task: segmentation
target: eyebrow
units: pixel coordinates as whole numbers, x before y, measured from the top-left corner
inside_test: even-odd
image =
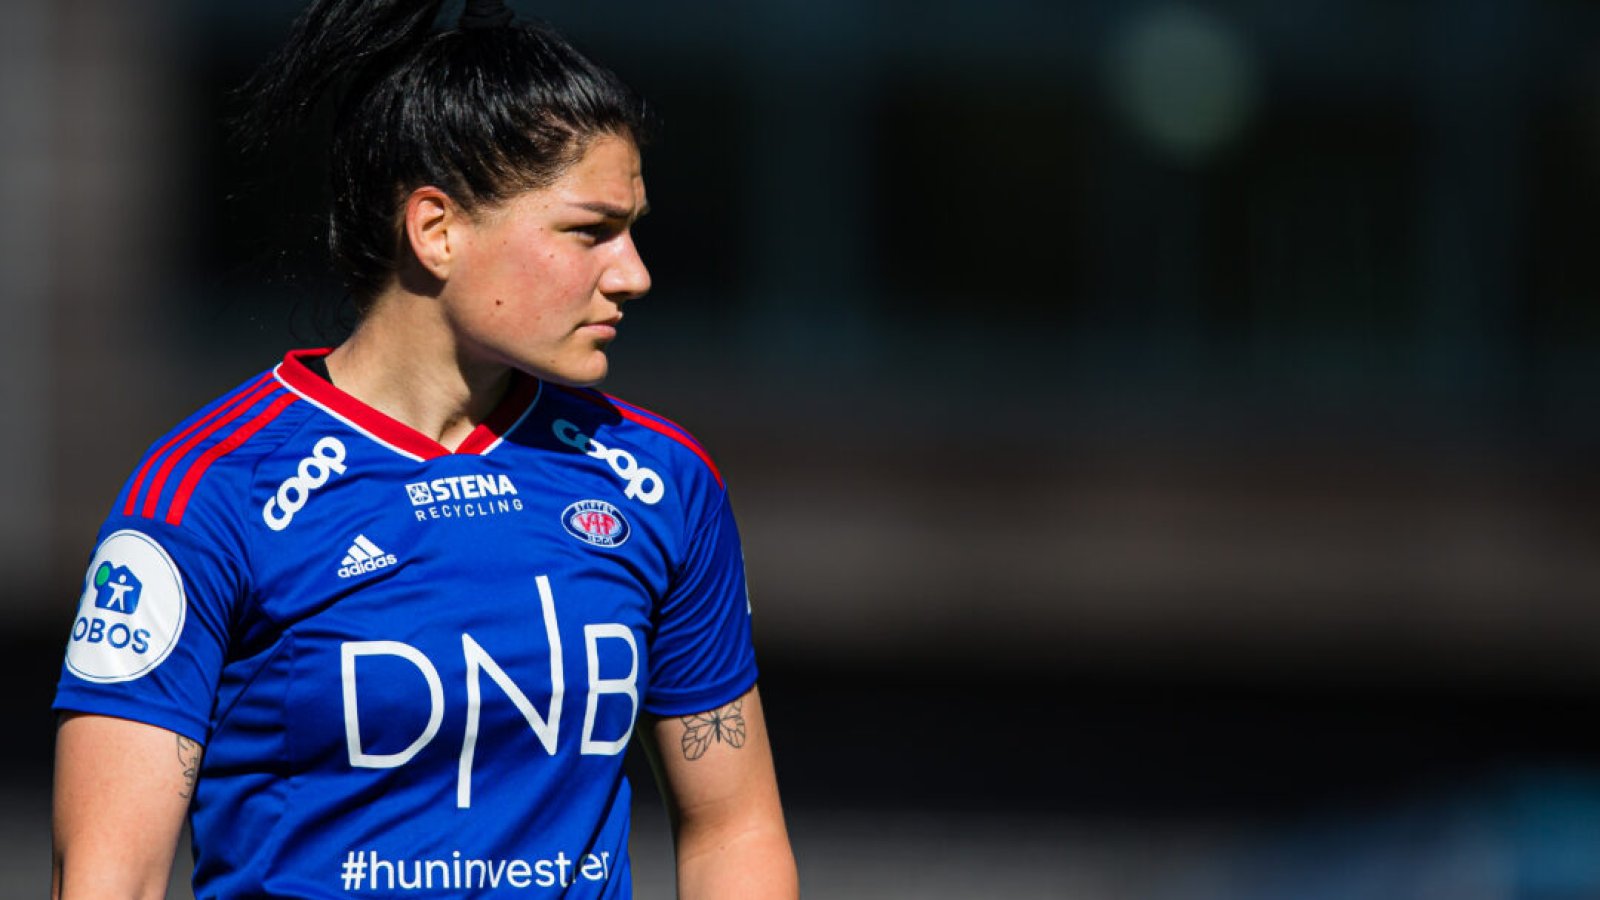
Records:
[[[601,201],[590,201],[586,202],[574,202],[573,206],[610,218],[629,220],[635,220],[644,216],[650,212],[650,206],[648,201],[638,210],[636,216],[630,209]]]

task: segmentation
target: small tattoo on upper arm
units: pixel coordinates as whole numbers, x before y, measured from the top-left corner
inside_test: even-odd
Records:
[[[198,779],[200,766],[204,751],[200,744],[183,736],[179,735],[177,739],[177,757],[183,767],[184,788],[180,792],[180,796],[186,799],[192,798]]]
[[[742,712],[742,698],[715,710],[680,718],[686,729],[681,740],[681,748],[685,758],[692,761],[701,758],[707,751],[712,743],[720,741],[735,749],[743,748],[746,736],[746,724]]]

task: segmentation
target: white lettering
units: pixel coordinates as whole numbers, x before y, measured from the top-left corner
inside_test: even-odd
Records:
[[[652,506],[661,500],[665,492],[664,483],[658,474],[652,469],[638,465],[637,459],[628,451],[620,448],[608,448],[597,440],[584,434],[572,423],[564,419],[558,419],[553,424],[553,431],[558,440],[583,452],[590,457],[605,461],[617,476],[624,481],[624,494],[631,499],[635,499]]]
[[[470,475],[441,477],[428,482],[409,483],[405,486],[408,498],[413,505],[417,521],[487,517],[512,511],[522,511],[524,507],[514,482],[505,474],[476,474]]]
[[[378,876],[381,869],[386,870],[385,873],[388,877],[387,889],[393,890],[395,886],[395,864],[390,861],[378,859],[376,851],[369,851],[370,865],[372,870],[371,879],[374,888],[378,888]]]
[[[469,808],[471,804],[471,773],[478,735],[481,702],[480,671],[486,671],[524,717],[549,755],[556,754],[564,686],[561,644],[557,624],[553,594],[547,576],[539,575],[537,580],[550,654],[550,678],[551,692],[547,715],[541,717],[526,696],[483,649],[468,635],[463,632],[462,643],[467,665],[467,722],[459,761],[457,799],[457,808]]]
[[[436,736],[443,719],[444,701],[442,686],[436,669],[424,654],[411,645],[395,641],[365,641],[361,642],[344,642],[341,646],[341,675],[344,707],[343,711],[349,762],[352,767],[369,768],[394,768],[405,764]],[[428,683],[430,698],[430,716],[426,729],[407,747],[398,753],[384,754],[367,754],[361,745],[356,680],[356,657],[370,655],[388,655],[400,657],[416,666]]]
[[[450,887],[450,870],[447,861],[434,859],[426,861],[425,873],[426,877],[426,888],[431,890],[434,886],[433,875],[436,869],[441,873],[440,887]]]
[[[345,465],[346,447],[337,439],[328,435],[319,440],[313,447],[311,455],[299,462],[296,474],[281,483],[273,497],[269,498],[262,510],[263,522],[274,531],[282,531],[292,522],[294,515],[304,507],[314,489],[322,487],[333,474],[343,474],[347,469]]]
[[[342,567],[337,570],[337,575],[342,578],[348,578],[397,564],[397,557],[393,554],[386,554],[381,557],[375,557],[356,563]]]
[[[341,644],[340,674],[347,756],[352,768],[396,768],[407,764],[439,734],[445,714],[445,699],[439,672],[426,654],[414,646],[397,640],[349,641]],[[458,761],[456,806],[463,809],[471,807],[473,771],[481,725],[483,676],[487,676],[520,713],[547,754],[558,753],[560,722],[565,697],[564,658],[553,591],[547,576],[540,575],[536,582],[549,652],[549,697],[545,710],[538,710],[525,692],[469,633],[461,633],[467,706],[462,745]],[[579,753],[586,755],[616,755],[624,752],[634,730],[640,706],[638,687],[640,660],[637,639],[632,630],[623,624],[608,622],[583,625],[588,687]],[[392,753],[370,752],[363,743],[359,710],[358,659],[369,656],[389,656],[405,660],[418,670],[428,686],[429,715],[425,726],[407,747]],[[600,714],[600,698],[605,695],[624,695],[631,706],[625,731],[613,740],[596,736]],[[139,652],[145,651],[145,633],[112,630],[98,620],[79,619],[74,626],[75,640],[116,642],[120,646],[131,641]],[[628,652],[627,674],[622,677],[602,677],[600,651],[604,641],[622,641]],[[583,860],[584,877],[590,878],[591,861]],[[611,659],[620,660],[621,647],[612,646]],[[602,871],[609,877],[608,861],[601,859]],[[567,885],[564,867],[558,880]],[[490,874],[497,881],[503,872]]]
[[[584,625],[589,687],[581,748],[582,755],[616,755],[625,751],[637,716],[638,702],[636,683],[638,672],[638,652],[631,629],[619,623],[601,623]],[[607,741],[592,739],[601,694],[621,694],[628,697],[632,707],[627,730],[617,740]],[[602,638],[626,641],[631,656],[630,671],[625,679],[605,679],[600,677],[598,645]]]
[[[563,419],[558,419],[553,424],[553,431],[557,438],[564,443],[586,453],[589,453],[589,438],[585,435],[572,423]]]

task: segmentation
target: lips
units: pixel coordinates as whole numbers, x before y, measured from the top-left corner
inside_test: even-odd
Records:
[[[581,326],[581,330],[597,338],[612,339],[617,335],[617,325],[623,317],[619,314],[608,319],[589,323]]]

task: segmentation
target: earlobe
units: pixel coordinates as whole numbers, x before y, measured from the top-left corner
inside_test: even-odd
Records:
[[[436,278],[442,280],[448,277],[456,248],[453,242],[462,220],[459,211],[447,194],[435,186],[424,186],[413,191],[407,198],[404,209],[405,236],[413,254],[421,266]]]

